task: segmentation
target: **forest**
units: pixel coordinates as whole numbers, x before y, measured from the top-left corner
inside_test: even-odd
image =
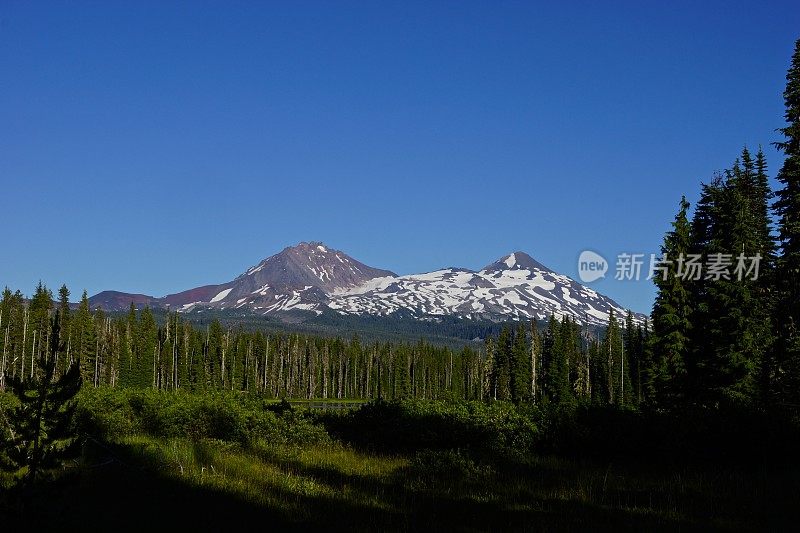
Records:
[[[91,312],[85,292],[76,312],[71,310],[68,287],[62,286],[56,304],[50,291],[40,283],[29,302],[17,291],[5,290],[0,305],[0,323],[4,316],[2,374],[32,380],[36,362],[49,350],[52,318],[56,311],[60,322],[58,348],[52,355],[56,374],[65,373],[70,366],[78,363],[83,382],[94,387],[113,387],[200,392],[220,390],[255,393],[272,398],[335,399],[439,399],[533,401],[564,400],[565,394],[600,404],[637,405],[641,397],[640,370],[649,327],[635,323],[630,312],[621,325],[612,312],[609,325],[599,339],[594,329],[583,328],[569,317],[552,317],[542,332],[535,321],[503,328],[496,338],[488,337],[484,348],[464,347],[458,350],[424,341],[362,343],[357,334],[348,340],[295,333],[250,331],[240,327],[225,327],[215,318],[202,330],[180,313],[165,314],[160,325],[149,307],[139,311],[132,307],[126,316],[113,318],[98,309]]]
[[[693,210],[684,197],[660,250],[662,270],[654,279],[658,292],[648,321],[612,315],[606,328],[589,330],[571,316],[506,325],[480,345],[453,346],[424,340],[380,340],[250,328],[214,319],[202,325],[179,313],[155,314],[148,308],[112,316],[90,308],[85,290],[76,308],[65,285],[55,295],[41,282],[29,298],[6,287],[0,302],[0,465],[0,513],[6,523],[41,528],[63,527],[140,529],[159,526],[211,529],[263,522],[281,529],[415,530],[440,528],[472,530],[602,529],[787,529],[800,488],[800,466],[794,456],[800,440],[800,115],[800,40],[796,42],[784,94],[786,122],[777,145],[785,156],[773,192],[763,151],[741,148],[728,169],[708,179]],[[713,259],[729,268],[704,275],[690,269],[690,258]],[[759,272],[737,277],[734,268],[744,257],[759,257]],[[318,401],[315,409],[297,402]]]

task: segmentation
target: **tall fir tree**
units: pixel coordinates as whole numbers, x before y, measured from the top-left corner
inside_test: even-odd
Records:
[[[71,311],[69,299],[70,297],[70,291],[66,285],[63,283],[58,292],[58,299],[59,303],[58,308],[61,322],[60,331],[62,336],[61,340],[66,348],[65,349],[64,357],[60,357],[55,368],[57,373],[65,371],[69,367],[68,355],[71,349]]]
[[[73,344],[70,364],[77,359],[81,367],[82,379],[88,383],[91,383],[94,372],[94,368],[96,352],[96,336],[94,320],[89,305],[87,290],[84,290],[76,313],[72,321],[72,334]]]
[[[511,360],[512,364],[511,369],[511,398],[515,403],[519,403],[530,397],[529,389],[530,375],[530,354],[527,340],[526,323],[520,322],[517,327],[514,335]]]
[[[690,313],[690,296],[688,284],[679,273],[679,260],[690,252],[690,227],[687,217],[689,203],[682,197],[679,211],[672,225],[672,230],[666,234],[661,250],[665,262],[663,271],[657,271],[653,278],[658,291],[652,313],[653,341],[652,346],[654,359],[656,403],[662,407],[672,407],[685,399],[687,369],[686,364],[691,330]]]
[[[495,399],[500,400],[510,400],[512,395],[511,384],[512,335],[510,329],[504,325],[494,345],[493,388],[495,392]]]
[[[642,328],[642,350],[640,370],[640,388],[639,399],[640,405],[646,408],[657,407],[657,397],[656,392],[658,372],[654,355],[653,338],[651,331],[650,323],[648,318]]]
[[[623,342],[622,365],[621,372],[624,372],[622,387],[624,388],[623,397],[627,405],[634,405],[638,404],[639,392],[639,372],[641,337],[640,339],[641,331],[634,323],[633,313],[629,310],[626,314],[623,333]]]
[[[756,216],[755,225],[759,232],[757,239],[759,252],[762,257],[759,277],[754,287],[757,302],[759,306],[758,313],[763,316],[770,329],[763,332],[766,340],[761,356],[761,369],[759,389],[759,396],[762,402],[771,403],[771,392],[776,366],[775,352],[777,339],[775,335],[776,283],[776,272],[777,250],[770,204],[775,195],[769,183],[766,158],[760,146],[756,155],[755,166],[756,175],[755,179],[757,198],[754,202],[754,209]]]
[[[628,366],[624,360],[624,346],[619,323],[612,308],[609,314],[609,320],[600,350],[602,374],[605,379],[604,384],[607,402],[614,405],[623,406],[630,402],[630,381],[628,377]]]
[[[544,388],[550,402],[560,406],[573,404],[574,398],[569,378],[568,348],[565,344],[565,338],[563,334],[564,324],[568,319],[564,317],[560,323],[553,315],[551,315],[545,335],[543,346],[543,357],[545,369]]]
[[[765,178],[766,166],[761,152],[754,161],[745,147],[740,157],[726,173],[724,180],[715,180],[712,187],[706,187],[692,225],[692,250],[702,255],[708,265],[715,262],[726,263],[722,273],[707,271],[702,278],[692,281],[692,322],[696,329],[692,339],[692,356],[688,365],[690,395],[706,405],[715,406],[722,404],[755,405],[761,401],[764,377],[763,366],[771,345],[770,309],[768,288],[764,280],[770,277],[773,248],[768,208],[770,190]]]
[[[800,38],[795,44],[790,67],[787,73],[784,94],[786,126],[779,130],[784,139],[775,144],[786,156],[777,177],[782,187],[776,192],[775,208],[778,216],[778,230],[781,255],[777,263],[778,299],[774,314],[777,327],[777,339],[773,389],[775,398],[778,402],[795,405],[800,404]]]
[[[704,365],[715,347],[706,333],[710,326],[709,298],[708,284],[702,270],[692,270],[688,263],[683,266],[689,293],[692,328],[689,333],[689,346],[685,363],[686,371],[685,394],[694,399],[704,388],[703,381]],[[723,217],[723,209],[725,190],[723,175],[717,173],[710,182],[701,184],[701,194],[695,208],[691,224],[690,239],[690,254],[697,258],[696,262],[702,267],[706,258],[722,248],[719,238],[718,228]]]

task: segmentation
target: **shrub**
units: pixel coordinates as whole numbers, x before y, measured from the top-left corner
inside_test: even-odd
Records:
[[[492,477],[493,471],[489,465],[479,464],[464,451],[456,449],[446,450],[421,450],[415,454],[408,468],[399,473],[401,479],[406,480],[414,488],[423,488],[430,489],[440,487],[450,488],[454,486],[485,483]]]
[[[323,427],[315,424],[307,415],[292,408],[272,409],[270,404],[254,397],[225,393],[196,394],[183,392],[165,392],[146,390],[87,388],[81,392],[77,417],[77,424],[83,433],[99,439],[114,440],[137,432],[156,437],[187,437],[194,440],[213,439],[248,445],[256,440],[297,444],[321,442],[329,438]]]
[[[503,402],[450,402],[415,400],[391,401],[376,401],[363,405],[360,409],[343,414],[326,413],[319,416],[333,434],[356,445],[370,449],[397,452],[412,452],[423,449],[466,449],[493,453],[514,451],[523,452],[532,449],[536,443],[538,432],[533,415],[511,404]]]

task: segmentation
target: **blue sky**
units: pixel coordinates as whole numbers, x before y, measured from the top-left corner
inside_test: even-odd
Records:
[[[784,78],[794,40],[800,37],[800,4],[793,2],[584,2],[575,4],[507,2],[5,2],[0,3],[0,236],[0,283],[30,293],[39,279],[54,288],[66,282],[74,292],[111,289],[160,295],[203,284],[227,281],[267,256],[302,240],[321,240],[368,264],[410,274],[452,265],[478,268],[514,250],[524,250],[548,266],[575,277],[579,252],[588,247],[610,257],[621,252],[656,252],[683,193],[694,202],[701,182],[730,164],[744,145],[765,147],[773,176],[783,159],[769,145],[782,123]],[[649,311],[654,293],[650,283],[606,280],[591,285],[637,311]]]

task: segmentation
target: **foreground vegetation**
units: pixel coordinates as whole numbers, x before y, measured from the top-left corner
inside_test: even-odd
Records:
[[[176,527],[206,530],[257,524],[283,529],[430,530],[648,529],[751,529],[787,525],[800,484],[799,466],[782,447],[800,442],[783,421],[739,417],[725,421],[697,414],[687,427],[687,420],[653,419],[631,412],[592,408],[550,413],[502,402],[376,401],[351,410],[299,410],[287,404],[227,393],[207,395],[85,387],[80,394],[75,424],[85,443],[80,456],[52,474],[52,481],[12,490],[6,477],[0,510],[7,523],[19,522],[35,529],[68,528],[86,529]],[[6,410],[14,398],[2,397]]]

